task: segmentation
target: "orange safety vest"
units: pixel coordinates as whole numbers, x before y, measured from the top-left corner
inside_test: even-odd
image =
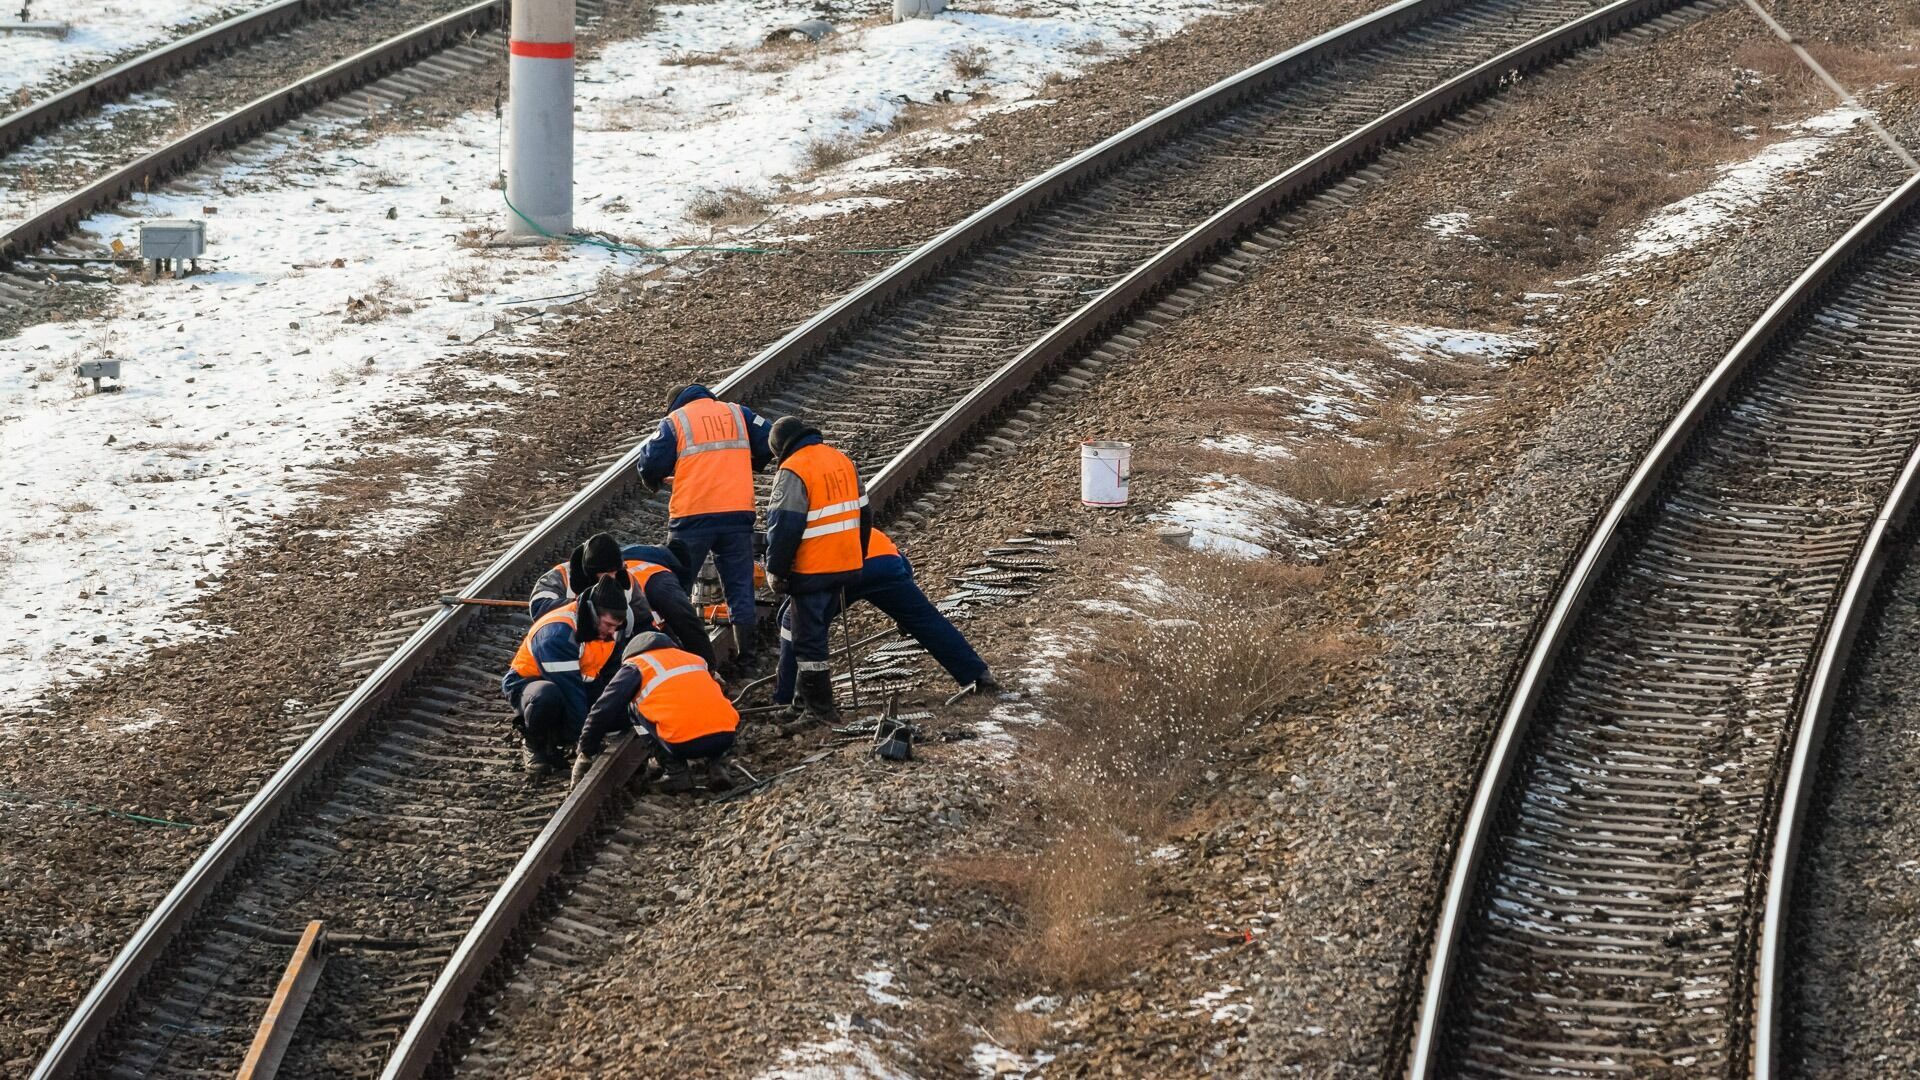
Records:
[[[625,560],[625,568],[628,574],[630,588],[643,588],[645,582],[657,573],[668,572],[666,567],[641,560]],[[580,592],[571,579],[571,562],[556,563],[553,569],[560,572],[562,578],[566,583],[568,598],[577,597]]]
[[[900,557],[900,552],[897,546],[878,527],[869,529],[869,543],[867,553],[868,559],[890,556]]]
[[[641,685],[631,704],[653,727],[660,740],[669,744],[681,744],[713,733],[737,730],[740,716],[699,656],[676,648],[656,648],[625,659],[640,672]]]
[[[512,663],[513,670],[524,678],[536,680],[547,674],[531,651],[535,635],[551,624],[563,621],[570,629],[577,624],[577,600],[555,609],[536,621],[523,638]],[[582,678],[590,683],[596,679],[605,663],[612,657],[616,641],[601,640],[581,644],[577,669]]]
[[[806,485],[809,501],[806,523],[790,569],[793,574],[829,574],[860,570],[865,559],[859,530],[861,510],[867,504],[854,463],[842,452],[819,442],[794,451],[782,462],[781,469],[794,473]]]
[[[701,398],[669,414],[676,438],[677,456],[669,507],[670,518],[755,510],[750,438],[744,414],[739,405]]]

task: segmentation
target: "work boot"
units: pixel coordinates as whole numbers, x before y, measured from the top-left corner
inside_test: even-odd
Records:
[[[678,761],[663,758],[662,765],[663,772],[658,781],[658,790],[667,794],[684,794],[692,791],[693,787],[692,777],[685,761]]]
[[[735,784],[735,778],[721,758],[710,758],[705,763],[707,785],[710,790],[717,792],[730,790]]]
[[[1004,688],[993,676],[990,670],[983,670],[973,683],[974,692],[982,696],[996,695],[1002,692]]]
[[[799,673],[797,700],[803,703],[808,713],[821,722],[831,725],[836,724],[842,719],[835,704],[831,670],[807,670]]]
[[[536,776],[558,771],[564,766],[561,761],[549,748],[539,748],[530,745],[523,747],[522,760],[524,772],[530,776]]]

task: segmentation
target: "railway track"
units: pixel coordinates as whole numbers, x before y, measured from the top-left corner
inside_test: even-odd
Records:
[[[286,125],[298,118],[343,121],[360,119],[470,76],[503,55],[506,0],[400,0],[396,3],[351,3],[346,0],[284,0],[162,47],[0,120],[0,194],[10,209],[0,213],[0,318],[42,300],[51,280],[72,272],[60,264],[96,260],[111,254],[75,232],[90,215],[116,210],[131,196],[186,173],[215,154],[241,145],[271,153],[299,139]],[[603,0],[582,0],[577,9],[583,25],[600,16]],[[289,69],[307,73],[286,82]]]
[[[1827,717],[1891,537],[1911,515],[1920,424],[1920,371],[1909,361],[1920,313],[1920,184],[1908,182],[1825,253],[1735,346],[1674,420],[1598,524],[1541,622],[1486,763],[1444,899],[1413,1057],[1412,1076],[1771,1076],[1776,1072],[1783,941],[1794,861]]]
[[[1386,148],[1472,107],[1512,77],[1630,27],[1678,25],[1674,0],[1621,0],[1617,3],[1405,0],[1174,105],[1018,189],[949,230],[767,349],[716,389],[770,412],[808,415],[861,461],[889,461],[869,485],[881,513],[899,511],[980,426],[1019,404],[1020,394],[1050,372],[1071,383],[1192,302],[1217,256],[1229,270],[1263,251],[1260,228],[1282,207],[1365,172]],[[603,755],[583,788],[526,787],[513,768],[495,683],[523,628],[523,617],[468,608],[433,614],[322,720],[265,787],[247,804],[114,960],[43,1058],[37,1075],[182,1075],[235,1063],[272,989],[287,932],[318,916],[381,947],[337,950],[291,1049],[289,1070],[311,1075],[418,1075],[439,1059],[474,990],[541,898],[544,884],[638,763],[632,750]],[[660,505],[635,493],[631,450],[475,573],[468,592],[511,595],[592,527],[652,536],[664,523]]]

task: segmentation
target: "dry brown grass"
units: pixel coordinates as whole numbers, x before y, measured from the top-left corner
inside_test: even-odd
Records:
[[[991,65],[991,55],[984,49],[976,45],[957,51],[949,57],[950,67],[959,78],[966,81],[976,80],[987,74]]]
[[[765,198],[757,192],[741,186],[729,186],[700,193],[689,203],[688,212],[696,220],[715,226],[729,226],[757,222],[766,215],[767,209]]]
[[[668,54],[659,61],[662,66],[679,66],[692,67],[725,65],[729,58],[727,54],[719,52],[698,52],[679,51]]]
[[[802,149],[803,159],[809,169],[824,170],[859,156],[864,152],[863,142],[858,136],[843,133],[814,136],[805,142]]]
[[[1299,601],[1313,595],[1323,579],[1320,569],[1279,563],[1231,561],[1202,556],[1163,556],[1157,550],[1085,554],[1127,565],[1152,557],[1171,597],[1153,606],[1153,618],[1104,621],[1097,646],[1066,675],[1066,688],[1048,699],[1056,722],[1028,735],[1024,760],[1041,773],[1032,810],[1044,837],[1033,854],[947,861],[939,871],[952,884],[984,893],[1019,915],[1017,925],[996,931],[1005,944],[990,951],[964,929],[950,932],[949,955],[993,989],[1023,997],[1038,992],[1067,993],[1112,988],[1149,960],[1197,938],[1198,928],[1167,917],[1158,866],[1145,856],[1183,820],[1182,804],[1210,760],[1237,740],[1249,721],[1305,686],[1321,684],[1332,665],[1349,661],[1353,649],[1345,640],[1299,626]],[[1045,1026],[1021,1021],[996,1035],[1008,1046],[1044,1036]],[[991,971],[978,969],[985,956],[997,957]]]

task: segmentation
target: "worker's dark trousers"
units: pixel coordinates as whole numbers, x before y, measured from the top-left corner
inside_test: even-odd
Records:
[[[779,611],[780,649],[774,696],[775,704],[786,704],[792,702],[798,670],[804,663],[829,671],[829,633],[832,619],[841,611],[841,589],[788,595]]]
[[[669,540],[680,540],[686,547],[688,557],[684,575],[679,575],[683,589],[692,594],[695,580],[710,551],[713,555],[743,651],[751,652],[754,642],[753,630],[758,619],[754,599],[753,526],[751,522],[713,524],[694,516],[671,530]]]
[[[564,696],[552,682],[543,679],[524,684],[512,704],[521,718],[527,745],[537,750],[568,746],[577,741],[584,723],[584,718],[575,719],[568,716]]]
[[[725,731],[712,733],[679,743],[668,743],[654,736],[653,741],[655,751],[663,762],[683,763],[690,760],[710,760],[720,757],[732,749],[736,740],[736,732]]]
[[[874,604],[904,632],[922,646],[962,687],[971,684],[987,671],[986,664],[949,619],[939,612],[914,581],[909,565],[903,559],[901,572],[877,575],[871,562],[859,583],[846,589],[848,602],[868,601]],[[781,646],[774,693],[775,704],[789,704],[794,696],[797,670],[794,642],[787,611],[783,606],[780,625]],[[830,593],[833,603],[828,618],[838,613],[839,593]]]

